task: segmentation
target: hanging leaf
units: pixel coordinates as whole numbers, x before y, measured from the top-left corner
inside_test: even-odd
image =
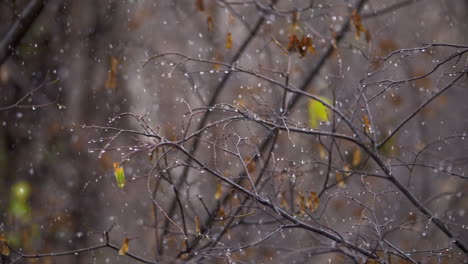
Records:
[[[292,13],[292,16],[290,28],[290,32],[291,34],[295,34],[299,29],[300,28],[299,25],[298,20],[299,22],[299,13],[295,11],[295,12]]]
[[[303,195],[301,191],[299,191],[298,196],[299,204],[300,214],[305,214],[307,208],[305,196]]]
[[[225,48],[229,50],[230,49],[232,49],[233,41],[231,32],[228,32],[227,35],[226,39]]]
[[[396,138],[397,137],[393,136],[383,145],[379,148],[380,152],[387,156],[396,155],[399,153],[399,150],[396,144],[397,142]],[[382,140],[381,138],[380,140]]]
[[[356,33],[355,31],[355,35],[356,39],[359,39],[362,32],[363,34],[364,32],[366,39],[367,40],[365,41],[370,42],[371,38],[369,31],[364,27],[361,20],[361,16],[358,14],[358,10],[356,9],[354,9],[350,18],[351,18],[352,23],[354,26]]]
[[[207,19],[207,23],[208,31],[211,32],[212,32],[214,28],[214,24],[212,16],[208,16]]]
[[[313,46],[312,40],[311,38],[307,36],[303,36],[301,40],[300,44],[298,48],[301,57],[304,57],[308,50],[311,54],[315,54],[315,49]]]
[[[7,242],[6,238],[1,235],[0,236],[0,253],[1,255],[8,256],[10,254],[10,250],[8,245]]]
[[[331,43],[334,49],[336,50],[337,48],[337,33],[338,32],[334,31],[333,27],[329,26],[331,27],[329,28],[332,34],[332,43]]]
[[[327,150],[323,144],[319,143],[318,145],[317,143],[319,150],[319,154],[321,159],[326,159],[328,155],[328,154]]]
[[[223,61],[223,57],[221,53],[220,52],[216,52],[214,56],[214,61],[217,62],[221,62]],[[220,70],[221,68],[221,64],[214,63],[213,66],[214,69],[216,70]]]
[[[124,238],[122,245],[119,251],[118,250],[118,255],[123,255],[127,254],[127,253],[129,249],[129,245],[130,239],[128,238]]]
[[[223,193],[222,190],[222,185],[220,181],[218,181],[217,184],[216,191],[214,197],[217,200],[219,200],[221,197]]]
[[[119,188],[124,188],[125,184],[126,184],[126,180],[123,168],[119,166],[119,163],[115,162],[114,163],[114,173],[116,178],[117,184]]]
[[[360,148],[356,148],[353,152],[352,162],[352,166],[355,168],[359,166],[360,165],[362,160],[362,156]]]
[[[310,192],[310,195],[308,199],[307,200],[307,208],[311,211],[313,212],[314,211],[319,207],[319,199],[316,192]]]
[[[294,53],[299,45],[300,45],[300,42],[298,38],[295,34],[289,36],[289,41],[286,49],[289,53],[290,52]]]
[[[367,115],[363,115],[362,117],[363,123],[365,129],[365,133],[368,134],[372,133],[371,125],[369,117]]]
[[[328,121],[329,119],[329,109],[319,101],[311,99],[312,100],[309,100],[308,108],[309,120],[310,127],[314,129],[318,128],[319,125],[321,121]],[[328,98],[322,97],[318,97],[323,101],[329,104],[331,104],[330,100]]]
[[[9,205],[9,213],[13,216],[25,222],[31,221],[31,208],[29,205],[28,200],[31,194],[31,186],[28,182],[24,181],[19,181],[12,186],[11,191],[11,197]]]
[[[255,162],[253,158],[249,159],[245,159],[244,162],[246,165],[247,170],[249,174],[254,172],[256,170],[256,166]]]
[[[225,211],[223,207],[221,206],[218,211],[218,217],[222,218],[226,218],[227,216]]]
[[[343,188],[346,187],[345,181],[344,180],[343,173],[341,172],[336,172],[335,175],[337,183],[337,185],[339,188]]]
[[[280,199],[280,206],[285,209],[288,209],[289,207],[286,197],[286,193],[285,191],[281,191],[280,196],[281,196]]]
[[[200,223],[199,216],[195,216],[195,231],[197,236],[201,235],[201,228]]]
[[[203,12],[205,10],[204,5],[204,1],[202,0],[196,0],[195,4],[198,11]]]
[[[117,73],[119,61],[118,60],[115,56],[110,56],[110,68],[108,72],[108,75],[105,86],[110,89],[115,89],[117,86]]]

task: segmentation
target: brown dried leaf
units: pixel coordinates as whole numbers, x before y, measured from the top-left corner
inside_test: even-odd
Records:
[[[119,62],[119,60],[114,56],[110,56],[110,68],[108,72],[108,76],[106,82],[105,87],[111,89],[115,89],[117,86],[117,73]]]
[[[310,195],[307,201],[307,208],[311,211],[313,212],[314,211],[319,207],[319,199],[316,192],[310,192]]]
[[[201,228],[200,223],[199,216],[195,216],[195,231],[198,237],[201,233]]]
[[[204,0],[196,0],[195,4],[198,11],[203,12],[205,9],[204,4]]]
[[[211,32],[212,32],[214,28],[214,24],[212,16],[208,16],[207,19],[207,23],[208,31]]]
[[[288,209],[289,207],[286,196],[286,192],[284,191],[283,190],[280,194],[280,204],[281,208]]]
[[[300,48],[299,48],[301,56],[305,56],[307,51],[312,54],[315,54],[315,49],[313,46],[312,40],[311,38],[307,36],[303,36],[302,40],[301,38]]]
[[[358,10],[356,9],[354,9],[350,18],[354,26],[356,32],[355,35],[356,39],[359,39],[361,34],[362,33],[369,34],[369,41],[370,39],[370,35],[367,31],[363,25],[361,20],[361,16],[358,14]]]
[[[294,34],[289,36],[289,41],[286,50],[293,53],[297,50],[297,48],[300,44],[300,42],[296,35]]]
[[[337,49],[337,32],[334,31],[332,27],[330,27],[330,30],[332,34],[332,45],[335,50]]]
[[[356,148],[353,152],[352,162],[352,166],[354,167],[358,167],[361,163],[362,159],[362,154],[360,148]]]
[[[10,254],[10,250],[8,245],[7,242],[6,238],[1,235],[0,236],[0,253],[1,255],[8,256]]]
[[[300,28],[299,25],[298,21],[299,16],[298,12],[293,12],[292,15],[292,21],[290,29],[291,34],[295,34],[299,29]]]
[[[255,172],[256,168],[256,164],[253,158],[249,159],[245,159],[244,162],[245,162],[248,173],[250,174],[254,172]]]
[[[299,200],[299,204],[300,214],[305,214],[307,208],[305,196],[301,193],[303,192],[299,192],[298,195],[297,199]]]

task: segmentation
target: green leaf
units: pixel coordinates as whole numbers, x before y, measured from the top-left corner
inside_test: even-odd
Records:
[[[315,129],[319,127],[320,122],[329,120],[329,115],[330,109],[320,102],[316,100],[310,99],[308,105],[309,123],[311,128]],[[319,97],[320,99],[325,102],[329,104],[331,104],[331,102],[328,98],[320,96]]]
[[[31,194],[31,186],[28,182],[24,181],[19,181],[12,186],[11,193],[11,197],[9,205],[8,212],[16,218],[21,220],[25,222],[29,222],[31,215],[31,208],[28,204],[28,200]]]
[[[119,188],[124,188],[124,187],[126,183],[125,175],[124,170],[122,167],[121,168],[117,162],[114,162],[114,172],[117,182],[117,184]]]

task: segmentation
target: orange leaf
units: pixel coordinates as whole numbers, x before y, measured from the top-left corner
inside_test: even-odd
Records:
[[[228,32],[227,34],[225,46],[226,49],[231,49],[233,44],[233,41],[231,32]]]
[[[110,56],[110,68],[108,72],[108,77],[105,84],[106,88],[113,89],[115,89],[117,86],[117,73],[119,61],[118,60],[115,56]]]
[[[129,249],[129,243],[130,239],[128,238],[124,238],[122,245],[119,251],[118,250],[118,255],[123,255],[127,254],[127,253]]]

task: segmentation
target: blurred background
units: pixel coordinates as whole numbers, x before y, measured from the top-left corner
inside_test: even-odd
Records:
[[[95,245],[101,242],[98,233],[112,227],[111,241],[119,246],[124,237],[132,237],[130,252],[148,259],[171,262],[175,260],[182,244],[181,237],[176,235],[164,241],[164,256],[158,255],[154,236],[155,224],[154,211],[146,180],[131,180],[123,190],[115,182],[113,163],[123,161],[120,151],[98,152],[103,146],[99,140],[108,137],[108,132],[83,127],[87,125],[107,126],[110,119],[123,111],[147,116],[150,125],[161,135],[169,139],[181,138],[186,123],[187,104],[193,108],[207,106],[217,86],[225,75],[223,67],[193,62],[182,64],[174,70],[174,65],[181,60],[176,56],[146,62],[154,55],[173,52],[200,59],[236,64],[284,82],[280,74],[290,69],[290,85],[300,86],[334,40],[334,35],[346,22],[358,1],[281,1],[271,10],[268,1],[181,0],[165,1],[132,0],[74,1],[48,0],[0,67],[0,107],[8,107],[0,111],[0,232],[12,246],[26,253],[57,252]],[[364,3],[360,12],[363,25],[368,32],[356,38],[353,25],[307,87],[308,92],[328,98],[335,98],[346,114],[356,113],[355,123],[360,125],[361,105],[356,103],[363,85],[369,87],[364,94],[369,98],[381,91],[380,81],[405,79],[427,73],[441,60],[457,50],[452,48],[439,48],[420,53],[412,53],[378,66],[367,59],[386,55],[397,49],[419,47],[428,43],[468,44],[468,3],[461,0],[380,1],[370,0]],[[448,170],[465,175],[468,171],[467,143],[459,138],[449,139],[434,144],[417,161],[434,167],[417,167],[410,173],[407,166],[392,167],[392,171],[423,201],[440,217],[466,242],[468,235],[466,210],[468,206],[467,180],[449,176],[439,171]],[[463,80],[432,103],[403,128],[384,154],[388,164],[410,163],[418,151],[427,144],[441,138],[465,133],[468,128],[467,80]],[[404,197],[377,178],[375,192],[389,192],[373,196],[376,217],[388,226],[388,220],[403,228],[387,236],[405,251],[441,248],[447,244],[444,235],[433,227],[425,228],[426,220]],[[426,78],[392,87],[369,104],[375,119],[377,138],[381,138],[434,92],[448,83],[453,72],[466,66],[466,55],[443,66]],[[319,145],[329,145],[330,140],[283,134],[278,139],[274,152],[276,163],[270,174],[278,173],[281,183],[298,176],[293,185],[304,192],[320,190],[327,167],[315,165],[297,166],[302,161],[320,160]],[[232,73],[215,103],[227,103],[261,112],[260,101],[278,111],[282,103],[283,89],[251,76]],[[298,231],[264,246],[244,251],[231,258],[244,263],[303,263],[310,258],[306,250],[321,243],[319,237]],[[321,201],[330,200],[324,223],[345,235],[349,231],[351,218],[361,216],[362,209],[348,204],[363,191],[357,176],[342,187],[329,188]],[[82,254],[34,260],[33,263],[129,263],[133,261],[108,248]],[[208,139],[235,132],[250,139],[241,149],[247,158],[258,152],[258,141],[268,133],[258,126],[239,123],[227,129],[217,128],[209,131]],[[183,199],[188,203],[196,202],[196,195],[204,195],[211,206],[216,188],[216,181],[193,169],[184,185],[187,191]],[[0,39],[4,37],[30,2],[21,0],[0,0]],[[289,57],[284,52],[292,34],[311,36],[315,50],[302,58],[296,53]],[[273,228],[251,224],[230,235],[232,245],[238,246],[261,237]],[[239,172],[239,163],[228,157],[214,157],[205,144],[196,153],[205,161],[223,171]],[[128,179],[146,176],[152,164],[142,155],[131,159],[124,167]],[[308,123],[307,102],[304,98],[290,112],[290,118]],[[170,183],[162,186],[157,199],[166,209],[174,198]],[[346,263],[345,259],[329,254],[314,256],[317,263]],[[350,164],[356,154],[354,146],[343,144],[342,150]],[[140,130],[136,122],[122,118],[118,127]],[[129,137],[120,137],[114,145],[132,145],[135,141]],[[214,257],[203,260],[212,263],[226,263],[226,258]],[[248,219],[259,222],[268,215],[258,214]],[[208,120],[219,120],[223,114],[212,114]],[[178,178],[182,172],[174,169],[173,177]],[[416,223],[412,225],[401,224],[406,219]],[[17,107],[8,108],[26,96]],[[373,164],[361,169],[373,171]],[[320,129],[331,130],[329,126],[322,124]],[[449,258],[442,257],[444,263],[452,263]],[[250,32],[256,32],[248,43]],[[192,229],[194,212],[190,217]]]

